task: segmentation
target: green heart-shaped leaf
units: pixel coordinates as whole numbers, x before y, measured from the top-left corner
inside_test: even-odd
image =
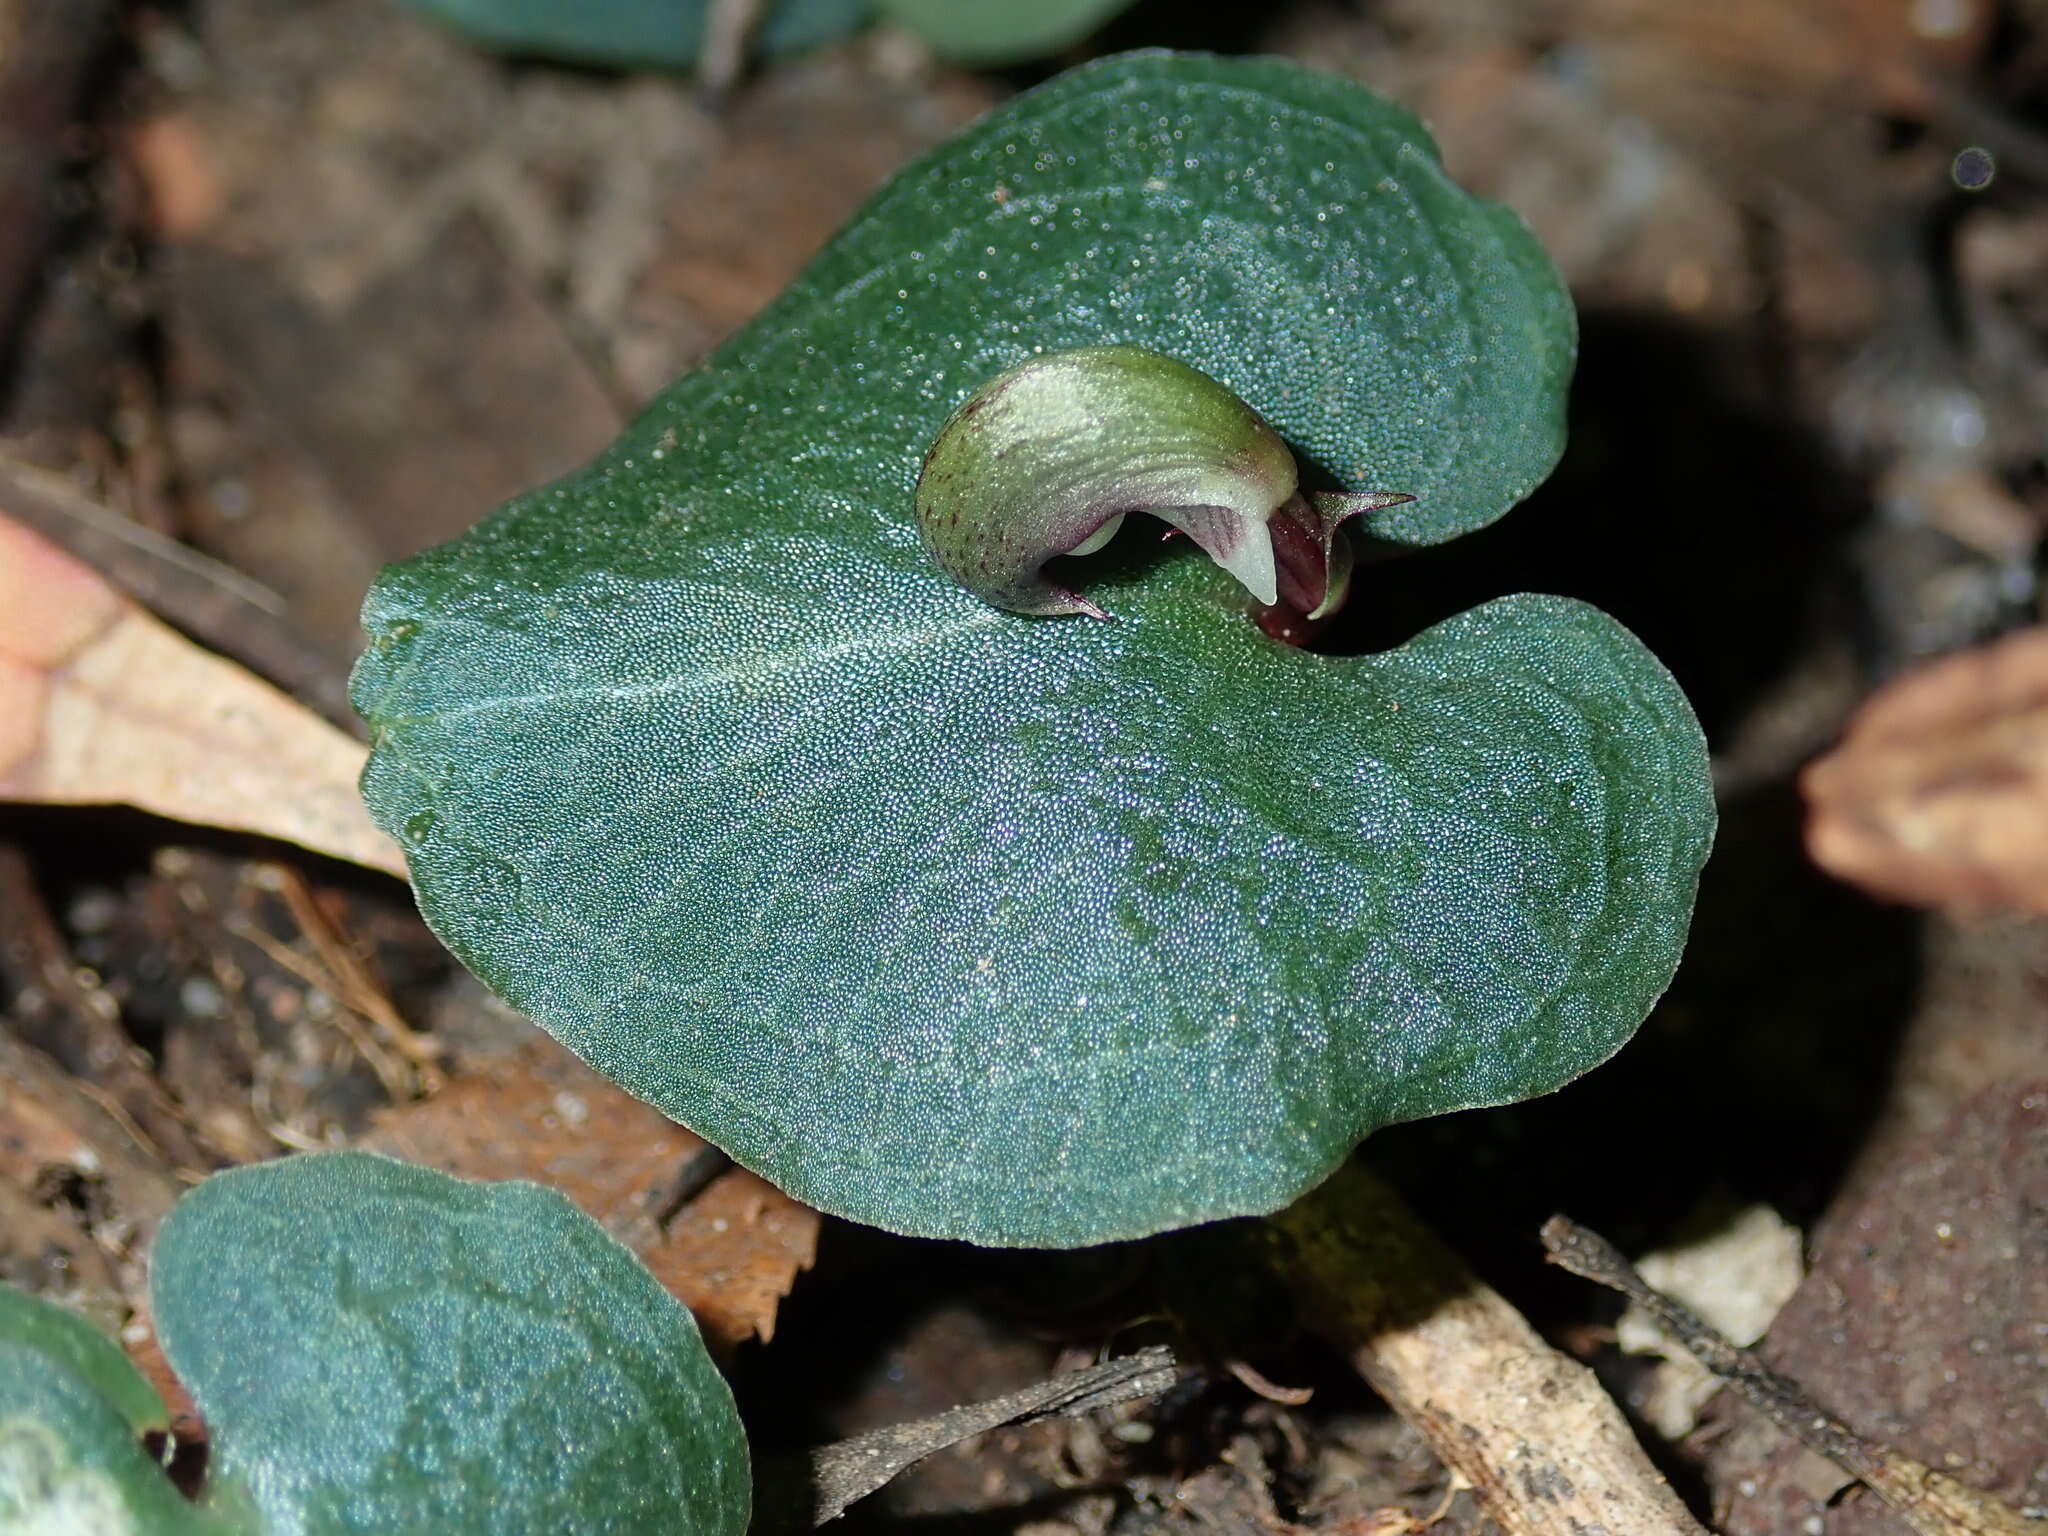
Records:
[[[301,1534],[430,1531],[445,1536],[598,1532],[741,1536],[751,1502],[746,1446],[729,1391],[707,1357],[690,1314],[622,1247],[559,1195],[529,1184],[480,1185],[364,1153],[298,1157],[216,1175],[184,1199],[162,1225],[152,1257],[152,1300],[161,1342],[213,1433],[212,1470],[250,1489],[267,1530]]]
[[[1556,273],[1518,221],[1452,185],[1415,119],[1358,88],[1274,62],[1140,54],[1074,72],[1009,105],[895,180],[748,331],[663,395],[600,462],[380,579],[355,694],[376,738],[364,796],[406,850],[424,914],[463,961],[592,1063],[808,1201],[881,1226],[995,1243],[1080,1244],[1286,1204],[1378,1125],[1548,1091],[1607,1057],[1629,1036],[1673,972],[1713,823],[1702,739],[1670,677],[1604,615],[1561,599],[1511,598],[1446,623],[1390,655],[1334,661],[1265,640],[1229,578],[1187,551],[1078,578],[1117,620],[1035,620],[993,611],[945,579],[919,546],[910,511],[920,458],[952,408],[1032,350],[1124,341],[1170,353],[1226,383],[1343,486],[1417,495],[1368,519],[1378,540],[1427,545],[1492,520],[1543,478],[1559,453],[1574,323]]]

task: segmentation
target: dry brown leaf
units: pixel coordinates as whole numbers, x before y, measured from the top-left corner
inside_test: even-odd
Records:
[[[814,1263],[821,1216],[749,1171],[735,1168],[714,1182],[678,1214],[658,1240],[640,1251],[640,1256],[661,1283],[690,1307],[714,1348],[726,1352],[749,1338],[772,1339],[779,1304],[799,1275]]]
[[[355,789],[366,749],[245,670],[196,646],[116,592],[89,568],[0,514],[0,799],[64,803],[126,804],[174,819],[257,833],[405,877],[404,861],[396,845],[370,822]]]
[[[1978,908],[2000,906],[2048,913],[2048,629],[2036,629],[1920,667],[1878,692],[1857,714],[1839,746],[1807,768],[1801,783],[1808,803],[1807,846],[1815,861],[1835,875],[1884,897],[1919,904]]]
[[[690,1202],[663,1229],[655,1219],[681,1169],[708,1144],[553,1047],[542,1046],[457,1079],[430,1099],[387,1109],[359,1145],[475,1179],[528,1179],[557,1189],[636,1251],[661,1283],[690,1307],[712,1348],[725,1354],[750,1337],[771,1338],[779,1301],[814,1259],[820,1216],[747,1171],[730,1169]]]

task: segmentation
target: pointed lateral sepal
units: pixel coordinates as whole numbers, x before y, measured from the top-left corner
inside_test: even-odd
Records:
[[[1358,493],[1297,493],[1275,513],[1270,523],[1278,580],[1278,605],[1313,623],[1328,618],[1342,607],[1348,595],[1353,559],[1351,545],[1340,538],[1341,525],[1352,517],[1412,501],[1414,496],[1404,493],[1375,491]]]
[[[1112,344],[1037,355],[1001,374],[970,396],[943,426],[921,470],[915,501],[919,530],[936,563],[963,586],[997,607],[1032,615],[1105,614],[1093,602],[1045,577],[1050,559],[1099,549],[1128,512],[1147,512],[1182,530],[1265,606],[1314,587],[1313,605],[1332,605],[1333,582],[1306,569],[1303,540],[1315,551],[1311,564],[1328,573],[1337,526],[1353,512],[1391,503],[1383,494],[1307,499],[1298,494],[1296,461],[1284,442],[1256,411],[1217,381],[1164,353]],[[1346,512],[1331,513],[1320,502],[1361,502]]]

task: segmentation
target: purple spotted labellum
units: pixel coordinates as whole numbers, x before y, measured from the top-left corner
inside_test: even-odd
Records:
[[[1350,516],[1413,500],[1402,492],[1319,494],[1300,491],[1294,454],[1259,414],[1222,384],[1184,363],[1146,348],[1111,344],[1035,356],[996,377],[965,401],[943,427],[925,460],[914,499],[919,530],[936,563],[963,586],[997,607],[1029,615],[1108,615],[1088,598],[1047,578],[1043,567],[1057,556],[1090,554],[1108,542],[1129,512],[1149,513],[1181,530],[1268,609],[1291,617],[1276,633],[1289,638],[1291,620],[1320,621],[1341,606],[1348,590],[1352,554],[1338,531]]]

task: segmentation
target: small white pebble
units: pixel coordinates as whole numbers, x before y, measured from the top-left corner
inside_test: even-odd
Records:
[[[217,1018],[224,1009],[225,999],[220,987],[208,977],[195,975],[186,978],[179,986],[180,1007],[188,1015],[195,1018]]]

